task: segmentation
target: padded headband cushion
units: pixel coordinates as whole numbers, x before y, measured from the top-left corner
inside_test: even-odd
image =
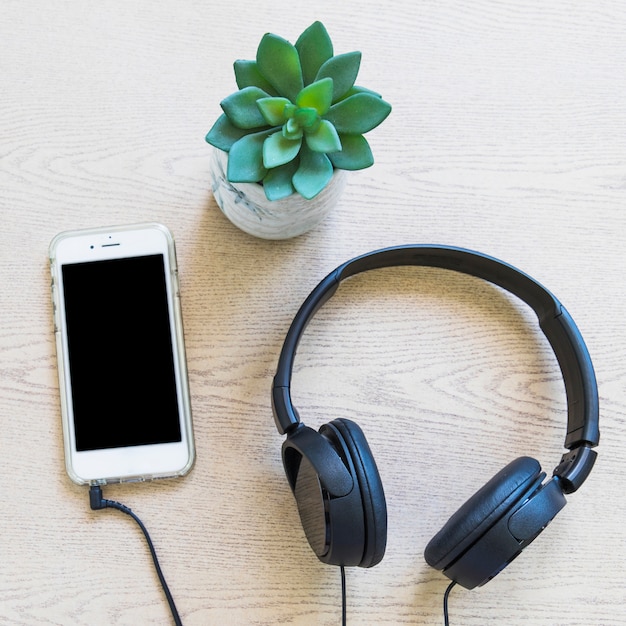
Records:
[[[387,536],[387,515],[386,504],[382,482],[372,453],[362,430],[355,422],[347,419],[340,418],[329,422],[341,436],[352,459],[363,503],[365,526],[365,544],[361,567],[372,567],[381,561],[385,552]]]
[[[529,457],[520,457],[510,463],[496,475],[467,501],[462,506],[433,538],[426,547],[424,557],[428,564],[439,570],[445,569],[483,535],[541,477],[541,468],[538,461]]]

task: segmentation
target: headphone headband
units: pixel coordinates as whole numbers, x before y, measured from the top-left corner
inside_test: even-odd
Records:
[[[573,452],[564,455],[555,473],[563,482],[567,492],[575,491],[587,477],[595,459],[595,453],[589,449],[599,444],[599,405],[596,379],[590,356],[579,330],[567,311],[551,293],[531,277],[512,266],[492,257],[470,250],[449,246],[408,245],[386,248],[361,255],[337,267],[316,286],[299,309],[287,333],[279,359],[272,389],[272,402],[276,426],[280,434],[288,434],[301,423],[298,413],[292,402],[290,390],[294,359],[301,336],[315,314],[333,295],[342,281],[356,274],[375,269],[397,266],[426,266],[452,270],[481,278],[510,292],[528,304],[536,313],[541,329],[551,345],[560,367],[564,381],[568,406],[567,419],[567,431],[564,447]]]

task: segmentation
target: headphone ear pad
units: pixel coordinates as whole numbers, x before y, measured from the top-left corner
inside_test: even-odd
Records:
[[[387,515],[386,502],[382,482],[373,455],[362,430],[356,423],[350,420],[340,418],[332,421],[321,428],[319,432],[342,447],[349,456],[356,481],[356,486],[360,491],[360,497],[363,510],[364,536],[363,554],[359,566],[368,568],[378,564],[382,559],[385,553],[387,537]]]
[[[529,457],[520,457],[512,462],[497,474],[453,514],[444,526],[427,545],[424,554],[426,562],[437,570],[445,570],[454,564],[492,528],[515,504],[520,502],[539,485],[544,476],[538,461]],[[460,584],[471,588],[486,581],[470,583],[471,587],[459,580]]]

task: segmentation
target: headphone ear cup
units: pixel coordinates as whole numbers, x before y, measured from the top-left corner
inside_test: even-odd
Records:
[[[320,428],[320,432],[345,453],[351,471],[355,478],[355,487],[359,492],[361,510],[355,514],[362,522],[364,532],[362,549],[358,559],[351,559],[356,565],[367,568],[375,566],[381,561],[385,553],[387,537],[387,513],[386,502],[382,482],[373,455],[362,430],[355,422],[347,419],[336,419]],[[341,550],[340,546],[335,545],[335,549]]]
[[[461,507],[427,545],[424,554],[426,562],[436,569],[443,570],[446,575],[468,589],[485,583],[507,565],[522,549],[518,541],[510,534],[506,522],[508,513],[537,490],[545,476],[538,461],[529,457],[519,457],[499,472]],[[498,522],[504,520],[504,528],[497,528]]]

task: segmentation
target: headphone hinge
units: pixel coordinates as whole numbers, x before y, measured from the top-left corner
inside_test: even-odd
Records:
[[[563,455],[560,464],[554,469],[553,476],[559,478],[564,493],[573,493],[581,486],[588,476],[592,469],[596,459],[597,454],[586,442],[573,449]]]

